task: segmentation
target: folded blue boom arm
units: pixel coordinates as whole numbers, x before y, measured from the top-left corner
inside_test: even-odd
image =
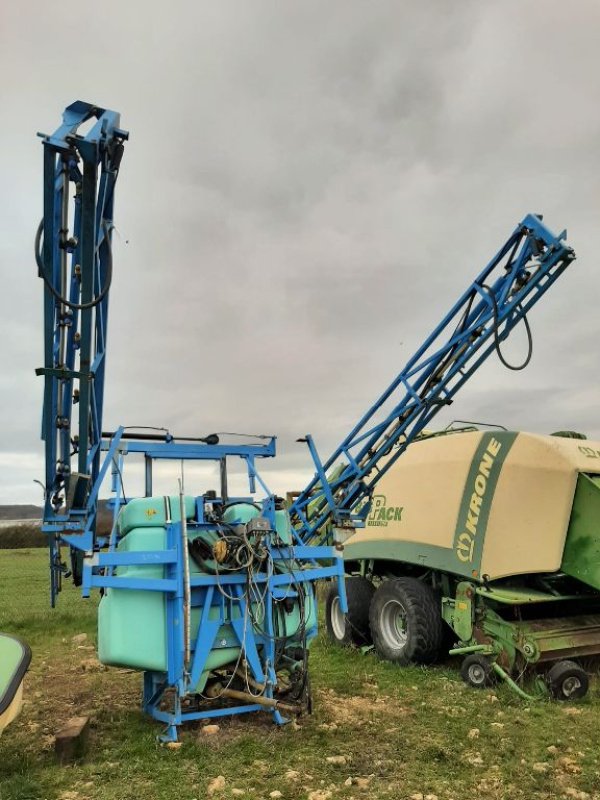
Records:
[[[100,465],[109,291],[112,275],[112,236],[115,186],[128,133],[120,128],[120,114],[78,100],[65,109],[61,126],[51,135],[42,135],[44,150],[44,212],[35,238],[35,254],[39,275],[44,281],[44,366],[35,372],[44,377],[42,436],[45,443],[45,481],[44,530],[50,536],[52,599],[60,587],[61,566],[58,546],[62,533],[81,534],[85,528],[94,535],[97,504],[89,502],[90,492],[98,476]]]

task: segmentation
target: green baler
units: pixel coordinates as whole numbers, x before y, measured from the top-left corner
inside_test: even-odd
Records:
[[[333,591],[327,601],[327,621],[330,634],[337,642],[373,643],[380,656],[401,664],[430,662],[447,652],[464,656],[462,675],[473,686],[485,686],[497,675],[509,681],[517,691],[524,692],[514,679],[532,670],[545,680],[537,682],[561,700],[585,695],[589,679],[579,660],[600,653],[600,444],[575,438],[495,431],[471,431],[428,437],[414,443],[379,483],[364,528],[358,529],[344,545],[350,614],[342,616]]]

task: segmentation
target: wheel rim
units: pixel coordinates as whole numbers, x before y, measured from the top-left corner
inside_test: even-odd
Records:
[[[580,679],[575,676],[570,676],[563,681],[561,689],[564,696],[568,698],[570,697],[580,689],[582,685]]]
[[[339,597],[335,596],[332,602],[330,612],[330,618],[332,630],[336,639],[340,640],[340,641],[344,639],[346,631],[346,615],[341,611]]]
[[[407,630],[407,615],[404,606],[397,600],[389,600],[383,607],[381,612],[380,623],[381,632],[388,645],[396,649],[400,649],[404,648],[407,642],[408,635]]]
[[[469,680],[472,684],[479,685],[483,684],[486,678],[486,674],[482,664],[474,663],[468,666],[468,676]]]

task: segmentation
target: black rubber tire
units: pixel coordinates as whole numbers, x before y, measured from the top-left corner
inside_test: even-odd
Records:
[[[482,689],[490,686],[495,683],[495,674],[488,658],[479,654],[474,653],[466,656],[461,665],[461,677],[466,684],[477,689]]]
[[[330,639],[337,644],[343,646],[361,646],[371,643],[371,636],[369,624],[369,610],[372,598],[375,592],[375,587],[368,579],[359,576],[345,578],[345,585],[348,604],[348,612],[342,622],[339,616],[341,612],[337,606],[338,598],[337,585],[333,584],[327,595],[325,611],[327,631]],[[337,625],[336,622],[335,615],[337,615]]]
[[[550,692],[553,698],[560,701],[572,701],[580,699],[587,693],[589,686],[589,677],[585,670],[575,662],[568,660],[563,660],[554,664],[548,672],[546,678]]]
[[[370,627],[375,649],[381,658],[402,665],[413,663],[420,664],[432,663],[439,658],[443,644],[443,624],[440,600],[430,587],[416,579],[407,577],[385,581],[377,590],[371,603],[370,614]],[[404,631],[398,633],[391,622],[395,614],[397,619],[403,616]],[[404,643],[399,642],[404,636]]]

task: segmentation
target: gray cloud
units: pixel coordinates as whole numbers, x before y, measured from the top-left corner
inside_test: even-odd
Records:
[[[532,314],[536,354],[526,373],[508,374],[492,358],[440,419],[477,418],[538,431],[578,427],[599,438],[596,342],[599,338],[597,273],[600,156],[599,11],[597,3],[473,2],[447,2],[373,3],[178,2],[155,7],[137,1],[84,8],[69,1],[51,9],[28,0],[4,12],[0,64],[7,79],[2,89],[3,139],[0,161],[3,179],[0,250],[6,285],[0,299],[0,334],[3,338],[0,388],[5,421],[1,444],[1,501],[36,499],[31,479],[41,473],[41,381],[32,375],[42,358],[41,284],[35,277],[30,243],[41,208],[42,153],[34,131],[56,128],[62,108],[78,96],[118,109],[131,132],[118,189],[115,276],[112,300],[105,424],[160,424],[186,434],[226,429],[278,433],[281,456],[267,471],[279,492],[301,483],[310,471],[307,454],[294,439],[311,430],[325,456],[384,387],[527,211],[543,211],[551,228],[567,227],[579,259]],[[518,333],[506,349],[518,360],[524,341]]]

